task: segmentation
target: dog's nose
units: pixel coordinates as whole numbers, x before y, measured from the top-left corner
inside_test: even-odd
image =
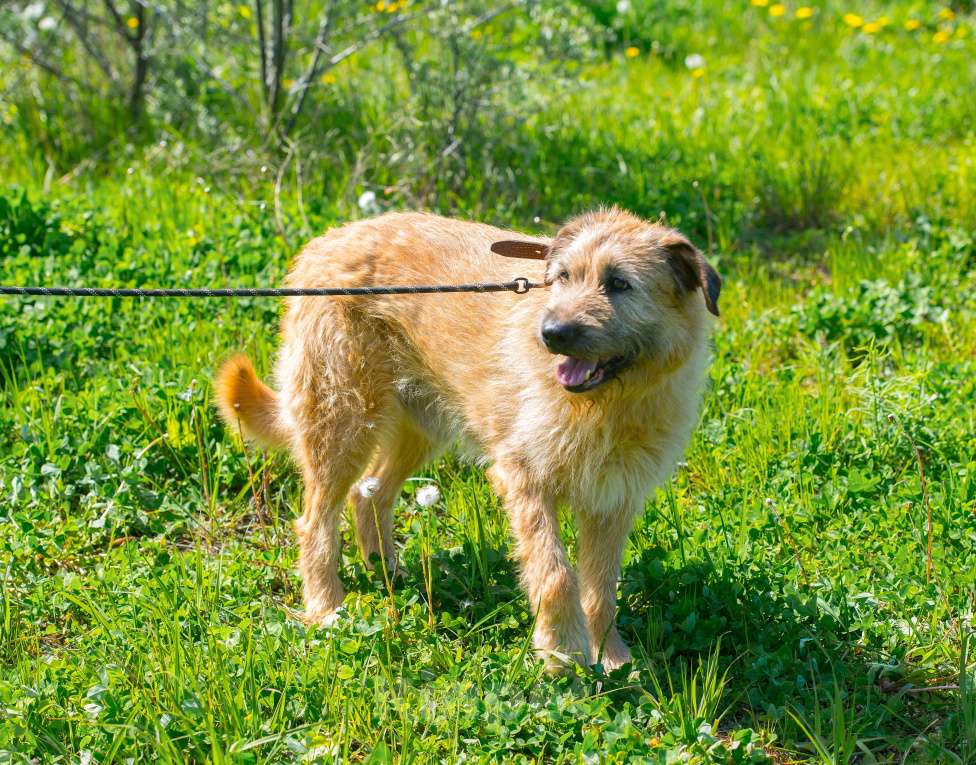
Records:
[[[579,324],[550,320],[543,323],[541,330],[542,339],[548,349],[552,351],[564,351],[570,349],[579,338],[581,333]]]

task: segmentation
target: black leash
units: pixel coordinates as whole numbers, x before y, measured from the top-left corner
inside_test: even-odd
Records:
[[[339,296],[348,297],[357,296],[444,293],[482,293],[510,291],[522,295],[531,289],[542,288],[544,284],[532,282],[521,276],[509,282],[442,285],[420,285],[355,287],[345,288],[276,288],[190,289],[168,288],[164,289],[60,287],[34,287],[0,286],[0,295],[20,295],[86,297],[179,297],[183,298],[252,297]]]

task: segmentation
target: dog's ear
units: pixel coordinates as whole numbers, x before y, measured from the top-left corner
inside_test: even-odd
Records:
[[[513,240],[504,240],[492,243],[490,248],[492,252],[507,257],[530,259],[543,260],[548,256],[550,249],[548,245],[536,242]]]
[[[721,287],[721,279],[716,271],[705,259],[699,250],[693,246],[687,238],[675,231],[670,231],[659,240],[659,244],[666,250],[668,261],[675,273],[679,284],[685,289],[690,291],[701,288],[707,309],[715,316],[719,315],[718,303]]]

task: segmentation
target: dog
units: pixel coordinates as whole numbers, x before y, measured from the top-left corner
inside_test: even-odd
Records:
[[[699,251],[680,232],[612,207],[573,218],[551,240],[423,213],[391,213],[345,225],[311,241],[298,256],[288,277],[289,286],[309,288],[509,281],[521,275],[548,287],[524,293],[289,298],[283,322],[276,393],[260,381],[245,356],[232,358],[215,378],[218,406],[228,426],[263,444],[289,448],[304,475],[304,509],[296,522],[306,615],[311,622],[321,622],[342,604],[339,522],[347,501],[353,506],[357,541],[364,559],[394,567],[393,508],[403,482],[453,442],[489,465],[487,474],[508,515],[522,584],[534,616],[533,645],[551,673],[600,661],[608,671],[630,661],[630,652],[616,629],[616,589],[626,540],[648,494],[671,474],[698,419],[721,280]],[[576,571],[561,538],[558,509],[572,507],[578,530]],[[365,476],[374,492],[358,491]]]

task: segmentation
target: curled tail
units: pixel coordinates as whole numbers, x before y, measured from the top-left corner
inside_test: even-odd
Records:
[[[237,432],[241,429],[245,436],[268,446],[287,446],[291,440],[291,433],[279,415],[277,394],[258,378],[249,359],[243,355],[238,355],[225,362],[216,375],[215,382],[217,401],[220,413],[228,427]]]

